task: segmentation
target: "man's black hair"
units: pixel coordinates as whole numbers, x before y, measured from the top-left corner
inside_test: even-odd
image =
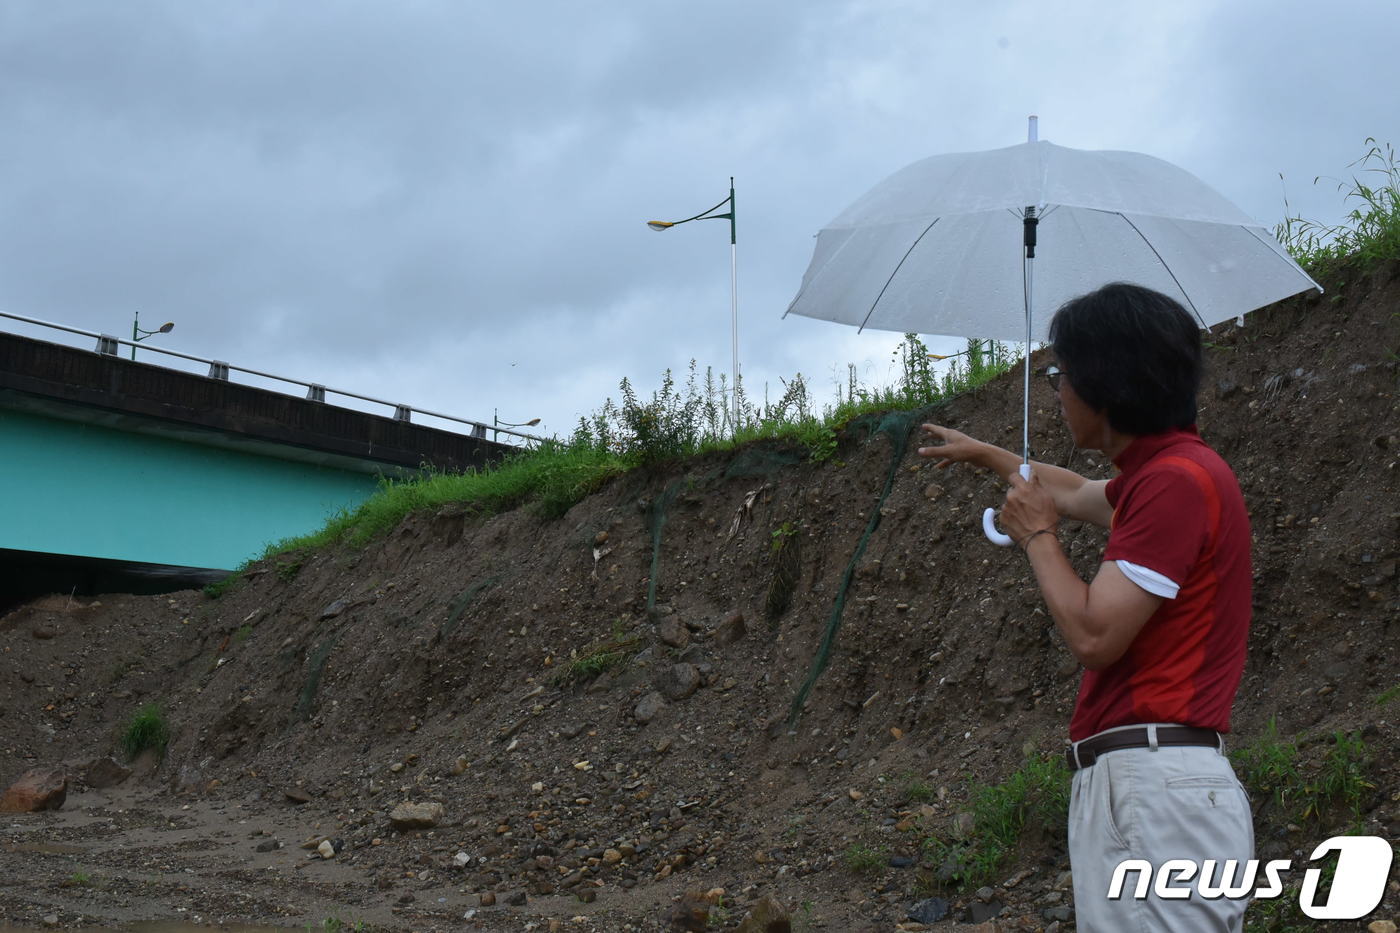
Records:
[[[1163,293],[1120,281],[1066,302],[1056,313],[1048,330],[1053,353],[1075,393],[1093,409],[1105,412],[1110,426],[1120,433],[1146,435],[1196,423],[1196,398],[1202,374],[1202,349],[1197,321],[1177,302]]]

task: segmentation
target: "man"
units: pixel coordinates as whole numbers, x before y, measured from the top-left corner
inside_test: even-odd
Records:
[[[1250,531],[1242,495],[1231,469],[1196,434],[1196,395],[1203,367],[1196,323],[1173,299],[1148,289],[1120,282],[1068,302],[1052,319],[1050,341],[1057,366],[1048,373],[1075,446],[1103,451],[1121,472],[1110,481],[1091,481],[1065,469],[1035,462],[1029,482],[1019,476],[1020,457],[945,427],[924,424],[923,430],[939,442],[919,449],[922,456],[992,468],[1011,484],[1000,519],[1004,530],[1026,554],[1051,614],[1069,649],[1085,668],[1070,727],[1073,782],[1068,826],[1078,929],[1085,932],[1242,930],[1244,900],[1201,898],[1194,879],[1176,883],[1190,898],[1132,897],[1138,875],[1131,872],[1122,898],[1107,898],[1115,867],[1126,859],[1146,859],[1155,869],[1168,859],[1244,861],[1253,858],[1253,829],[1247,797],[1225,756],[1220,734],[1228,731],[1230,710],[1242,674],[1251,606]],[[1102,565],[1088,584],[1074,571],[1055,536],[1060,518],[1088,521],[1110,529]]]

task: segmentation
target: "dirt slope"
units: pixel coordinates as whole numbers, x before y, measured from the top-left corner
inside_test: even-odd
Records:
[[[553,522],[523,510],[484,519],[462,510],[414,516],[371,548],[267,562],[228,595],[37,600],[0,620],[0,789],[33,765],[64,764],[75,781],[63,811],[0,818],[0,921],[63,925],[179,917],[306,924],[334,914],[390,929],[658,930],[684,891],[726,890],[710,924],[730,927],[765,893],[789,906],[798,929],[891,930],[935,887],[939,865],[920,841],[951,832],[974,781],[1001,782],[1031,753],[1061,748],[1079,673],[1042,608],[1022,554],[985,544],[975,519],[1001,497],[995,477],[964,468],[937,472],[916,457],[910,431],[854,424],[828,463],[770,446],[621,478]],[[1235,710],[1236,745],[1256,740],[1272,717],[1284,737],[1301,737],[1304,770],[1323,760],[1335,730],[1362,730],[1371,759],[1360,815],[1365,833],[1400,837],[1400,699],[1376,699],[1400,681],[1396,572],[1400,479],[1396,416],[1400,265],[1366,275],[1338,274],[1325,297],[1287,301],[1212,333],[1200,431],[1237,468],[1255,527],[1256,611],[1248,669]],[[980,898],[943,892],[960,922],[995,916],[997,929],[1067,928],[1064,839],[1054,832],[1027,839]],[[167,756],[113,790],[86,789],[85,764],[110,752],[133,709],[153,700],[165,707],[174,732]],[[1019,445],[1020,373],[950,403],[931,417],[1007,446]],[[1277,805],[1256,803],[1261,855],[1298,858],[1351,819],[1339,811],[1295,825]],[[1031,440],[1038,457],[1100,477],[1111,468],[1069,447],[1047,387],[1035,381]],[[794,724],[789,710],[818,653],[849,570],[850,582],[829,662]],[[402,801],[441,803],[445,817],[432,830],[393,831],[388,814]],[[593,679],[562,683],[572,657],[611,643],[624,662]],[[1062,537],[1086,574],[1098,563],[1103,534],[1074,526]],[[335,860],[312,859],[298,846],[329,837],[344,844]],[[850,856],[866,850],[902,866],[853,871]],[[1400,886],[1393,884],[1377,916],[1400,919]]]

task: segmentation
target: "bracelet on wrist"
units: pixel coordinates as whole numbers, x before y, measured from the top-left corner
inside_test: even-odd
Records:
[[[1037,535],[1047,534],[1059,541],[1054,526],[1049,527],[1037,530],[1027,535],[1022,541],[1018,542],[1018,546],[1024,551],[1027,550],[1029,544]]]

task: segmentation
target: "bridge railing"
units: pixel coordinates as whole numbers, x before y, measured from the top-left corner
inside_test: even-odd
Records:
[[[339,396],[386,407],[392,411],[392,419],[411,423],[414,413],[467,426],[472,437],[485,439],[489,430],[493,440],[504,434],[535,442],[545,440],[538,436],[511,429],[376,398],[357,393],[260,371],[217,360],[207,359],[154,346],[140,346],[143,352],[163,354],[209,366],[207,377],[231,382],[230,375],[236,372],[306,389],[305,399],[327,404],[327,396]],[[0,311],[0,317],[96,339],[95,352],[120,358],[120,346],[135,347],[138,343],[114,336]]]

